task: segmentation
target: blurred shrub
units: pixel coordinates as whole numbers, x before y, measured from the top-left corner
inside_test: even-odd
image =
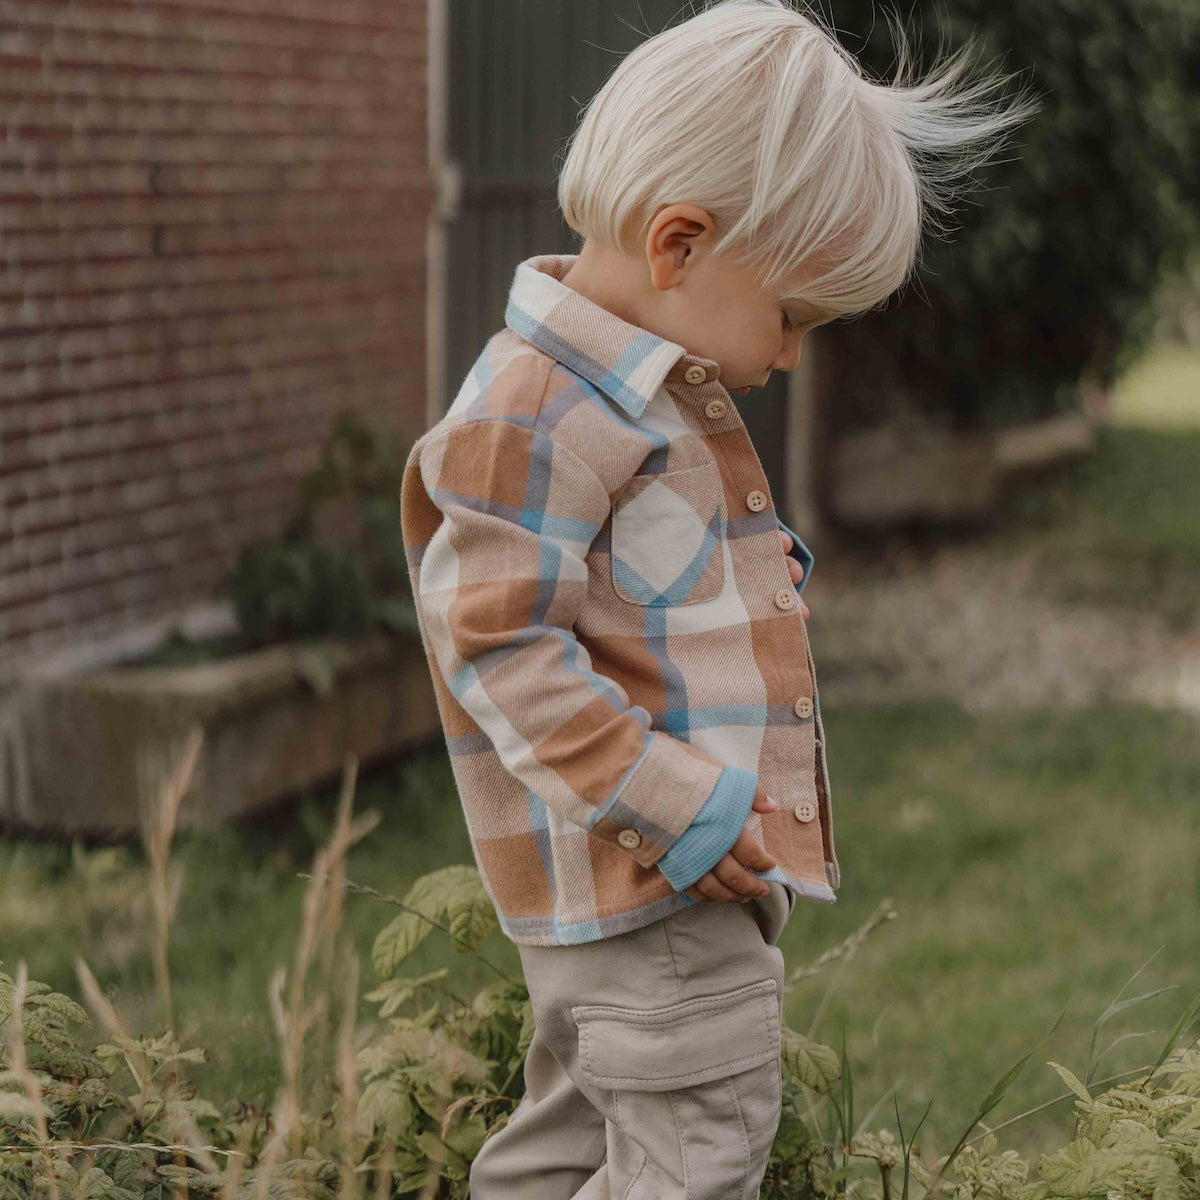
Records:
[[[243,546],[234,569],[222,580],[221,589],[231,596],[245,645],[257,646],[291,639],[357,635],[379,628],[395,631],[417,629],[400,523],[399,494],[406,454],[391,431],[374,426],[355,413],[340,413],[316,464],[301,477],[297,507],[279,538]]]
[[[921,0],[903,17],[922,54],[930,44],[952,49],[977,34],[980,66],[1016,73],[1038,96],[1043,110],[1014,132],[996,160],[977,171],[981,187],[958,205],[948,238],[928,238],[916,280],[882,312],[834,325],[847,364],[865,364],[838,381],[837,426],[870,424],[880,416],[879,379],[897,379],[915,407],[946,413],[960,426],[997,424],[1072,408],[1081,378],[1105,388],[1144,350],[1154,334],[1156,296],[1164,273],[1182,272],[1200,233],[1200,3],[1194,0],[1024,0],[999,6],[987,0]],[[895,49],[873,0],[839,0],[834,13],[840,38],[875,79],[892,79]]]

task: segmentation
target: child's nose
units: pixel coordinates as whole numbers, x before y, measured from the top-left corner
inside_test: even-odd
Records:
[[[795,341],[785,345],[772,364],[772,368],[787,371],[793,370],[798,364],[801,353],[801,339],[796,339]]]

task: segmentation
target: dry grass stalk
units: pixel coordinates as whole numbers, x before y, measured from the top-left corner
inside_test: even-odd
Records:
[[[359,960],[353,950],[349,950],[342,980],[342,999],[335,1058],[338,1091],[342,1104],[342,1114],[337,1126],[340,1165],[339,1200],[361,1200],[365,1180],[355,1167],[361,1162],[365,1138],[358,1122],[358,1073],[356,1068],[354,1040],[359,980]]]
[[[141,834],[149,865],[149,885],[153,926],[152,962],[166,1029],[174,1032],[168,961],[169,927],[176,910],[182,879],[182,871],[168,880],[168,858],[182,801],[190,785],[203,741],[203,728],[197,724],[189,728],[180,759],[168,776],[160,800],[144,813]],[[152,770],[150,764],[142,763],[141,768],[144,777]]]
[[[311,1029],[316,1028],[319,1063],[330,1013],[328,1003],[335,963],[336,937],[342,923],[346,855],[350,847],[377,825],[382,815],[375,810],[351,821],[358,758],[348,755],[333,831],[327,844],[317,850],[304,900],[302,921],[290,977],[282,966],[272,974],[267,997],[280,1040],[283,1080],[270,1115],[273,1130],[260,1157],[256,1181],[259,1200],[267,1194],[273,1168],[288,1154],[301,1154],[303,1047]],[[169,855],[181,802],[189,787],[204,739],[201,727],[190,728],[178,764],[167,778],[161,802],[150,811],[143,824],[154,924],[152,949],[156,981],[168,1028],[173,1030],[167,950],[182,876],[169,877]],[[359,1093],[353,1042],[359,975],[358,959],[350,950],[342,976],[342,1009],[336,1045],[336,1084],[346,1112],[338,1130],[342,1178],[338,1195],[346,1200],[361,1200],[364,1182],[355,1168],[370,1131],[360,1131],[356,1118]],[[83,994],[124,1056],[127,1067],[143,1096],[150,1096],[154,1072],[82,957],[74,961]],[[27,1064],[20,1028],[28,975],[24,961],[19,964],[12,1019],[7,1034],[13,1071],[29,1095],[35,1111],[34,1119],[51,1189],[50,1200],[62,1200],[47,1151],[50,1143],[40,1085]],[[156,1148],[187,1152],[208,1174],[220,1171],[194,1120],[181,1113],[173,1121],[181,1144]],[[221,1194],[222,1200],[236,1200],[250,1155],[255,1125],[245,1122]],[[388,1143],[375,1172],[376,1200],[390,1195],[396,1148]],[[314,1003],[304,1006],[305,985],[315,962],[319,979]],[[433,1196],[439,1173],[434,1165],[423,1196]],[[288,1005],[282,1001],[285,984],[288,988]]]
[[[281,967],[273,974],[269,991],[272,1016],[280,1041],[283,1080],[272,1111],[274,1130],[265,1147],[256,1194],[259,1200],[265,1197],[271,1170],[288,1154],[296,1157],[301,1153],[302,1122],[303,1048],[310,1031],[316,1026],[324,1046],[324,1030],[329,1017],[327,1004],[335,938],[342,921],[346,854],[351,846],[377,825],[382,815],[374,810],[353,821],[351,815],[357,772],[357,756],[347,754],[335,822],[328,843],[315,853],[310,881],[305,891],[301,927],[289,980]],[[313,1004],[305,1006],[305,991],[309,973],[315,961],[322,972]],[[286,979],[289,1000],[285,1008],[282,997]]]
[[[375,1193],[374,1200],[388,1200],[392,1191],[392,1177],[396,1152],[394,1143],[389,1141],[385,1144],[382,1156],[375,1173]]]
[[[77,956],[75,962],[77,975],[86,1000],[99,1017],[115,1044],[121,1048],[128,1068],[144,1097],[149,1097],[153,1089],[153,1074],[151,1066],[139,1050],[133,1037],[100,987],[94,975],[83,959]],[[172,1149],[188,1154],[206,1173],[217,1174],[220,1169],[212,1154],[213,1148],[205,1145],[203,1136],[192,1118],[176,1106],[164,1106],[169,1116],[172,1138],[178,1145],[155,1147],[159,1149]]]
[[[236,1200],[241,1190],[241,1183],[250,1155],[250,1147],[254,1132],[254,1125],[248,1120],[240,1132],[237,1144],[237,1151],[229,1164],[228,1173],[221,1192],[220,1200]]]

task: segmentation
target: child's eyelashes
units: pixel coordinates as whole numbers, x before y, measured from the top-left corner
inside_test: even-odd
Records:
[[[791,331],[799,327],[800,322],[792,322],[786,312],[782,314],[783,318],[783,326],[785,331]]]

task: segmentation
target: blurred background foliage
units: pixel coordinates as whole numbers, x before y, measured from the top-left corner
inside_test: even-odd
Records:
[[[232,600],[246,649],[295,638],[362,635],[374,629],[413,632],[417,630],[400,520],[400,486],[408,448],[390,427],[352,411],[340,412],[315,464],[302,475],[296,507],[281,536],[242,546],[235,566],[222,582]]]
[[[901,19],[920,65],[977,37],[979,63],[1013,75],[1008,88],[1031,87],[1043,110],[1013,132],[1005,149],[975,173],[980,185],[959,199],[945,235],[925,242],[917,279],[876,313],[837,324],[838,337],[864,369],[841,387],[833,420],[843,428],[879,419],[881,379],[900,380],[901,403],[936,412],[959,428],[993,426],[1076,408],[1080,383],[1105,389],[1147,349],[1155,334],[1163,279],[1186,278],[1190,254],[1200,241],[1200,5],[1194,0],[1019,0],[1002,6],[983,0],[939,0],[885,13]],[[891,80],[896,68],[896,42],[875,0],[838,0],[832,13],[839,37],[873,78]]]

